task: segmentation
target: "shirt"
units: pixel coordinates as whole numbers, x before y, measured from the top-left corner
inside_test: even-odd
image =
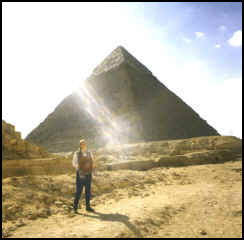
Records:
[[[77,171],[78,169],[78,162],[79,150],[74,153],[72,164],[73,164],[73,165],[76,169]],[[87,156],[88,153],[87,152],[83,152],[83,155],[86,156]],[[93,161],[94,159],[92,153],[90,151],[90,154]],[[95,176],[96,174],[96,172],[94,168],[93,172]]]

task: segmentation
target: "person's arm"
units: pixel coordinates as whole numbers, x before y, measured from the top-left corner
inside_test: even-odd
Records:
[[[72,163],[75,168],[78,169],[78,156],[76,155],[78,155],[76,151],[74,154]]]
[[[93,175],[96,176],[97,176],[97,172],[95,159],[91,151],[90,153],[93,164]]]

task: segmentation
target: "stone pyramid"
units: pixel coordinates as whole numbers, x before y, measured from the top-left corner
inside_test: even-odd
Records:
[[[15,126],[8,123],[3,120],[2,121],[2,160],[8,160],[27,159],[31,159],[44,158],[51,157],[51,154],[50,154],[40,147],[28,142],[29,141],[24,141],[21,137],[21,133],[16,131],[15,130]]]
[[[141,63],[124,48],[119,46],[99,65],[96,67],[90,77],[85,80],[81,88],[64,99],[48,117],[36,128],[27,136],[27,140],[44,147],[51,152],[59,152],[74,151],[79,145],[79,140],[83,138],[87,139],[90,148],[103,146],[110,143],[127,143],[189,138],[193,137],[204,136],[219,135],[217,131],[204,120],[189,106],[185,103],[165,86]]]

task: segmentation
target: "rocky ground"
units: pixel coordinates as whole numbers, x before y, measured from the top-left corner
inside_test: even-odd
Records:
[[[107,171],[100,172],[98,176],[93,179],[91,205],[96,209],[97,213],[87,213],[84,209],[84,201],[80,203],[79,215],[73,215],[72,210],[72,204],[75,188],[75,173],[53,176],[23,176],[6,178],[2,180],[2,237],[24,237],[28,238],[39,237],[188,237],[195,238],[224,237],[242,238],[242,158],[237,158],[224,163],[182,167],[162,167],[154,168],[144,171],[129,170]]]

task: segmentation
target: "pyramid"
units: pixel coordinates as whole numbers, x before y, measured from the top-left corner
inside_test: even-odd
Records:
[[[28,159],[37,159],[51,157],[51,154],[50,154],[40,147],[23,140],[21,137],[21,133],[16,131],[15,130],[15,126],[10,124],[3,120],[2,121],[2,160],[7,160]]]
[[[212,136],[220,134],[203,119],[189,106],[171,91],[153,75],[151,71],[134,57],[123,47],[119,46],[99,65],[94,69],[90,77],[88,77],[77,91],[66,97],[44,121],[27,136],[27,140],[44,147],[51,152],[59,152],[74,151],[79,145],[79,139],[85,138],[91,148],[105,146],[108,142],[123,143],[143,142],[176,139],[180,139],[203,136]]]

